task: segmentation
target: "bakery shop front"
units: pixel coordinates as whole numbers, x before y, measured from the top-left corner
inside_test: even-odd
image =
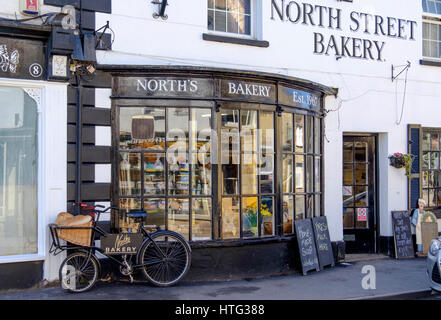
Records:
[[[284,273],[297,268],[293,221],[324,215],[323,200],[323,96],[335,93],[333,89],[304,80],[272,74],[220,69],[181,67],[148,67],[104,66],[112,75],[112,144],[113,148],[112,203],[124,210],[111,213],[111,228],[116,232],[132,232],[140,222],[153,229],[157,228],[173,230],[181,234],[190,242],[193,252],[192,266],[188,277],[196,279],[236,278],[251,275]],[[148,214],[144,220],[128,218],[125,213],[142,209]]]

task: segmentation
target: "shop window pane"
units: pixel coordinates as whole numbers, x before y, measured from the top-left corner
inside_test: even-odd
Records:
[[[431,188],[436,187],[434,180],[434,172],[432,171],[427,172],[428,174],[428,187]]]
[[[305,157],[301,155],[296,155],[295,158],[295,192],[297,193],[301,192],[305,192]]]
[[[138,224],[134,219],[128,218],[125,214],[126,212],[141,210],[141,202],[139,198],[121,198],[120,201],[120,206],[119,206],[122,210],[119,215],[118,220],[118,225],[121,232],[135,232],[138,228]]]
[[[291,152],[293,149],[292,150],[293,138],[293,122],[292,114],[290,113],[283,113],[282,116],[282,150],[287,152]]]
[[[250,14],[251,12],[251,0],[237,0],[239,4],[239,12],[241,13]]]
[[[437,206],[436,197],[436,189],[429,189],[429,194],[428,192],[429,199],[428,206],[431,207],[435,207]]]
[[[352,186],[343,186],[343,206],[345,207],[354,205],[354,187]]]
[[[144,209],[147,214],[146,222],[146,226],[153,227],[160,227],[163,231],[165,228],[165,211],[166,203],[165,198],[150,198],[148,199],[144,199]]]
[[[355,155],[355,162],[366,162],[368,161],[367,157],[368,151],[368,144],[365,142],[355,142],[355,149],[354,147]]]
[[[168,171],[168,193],[171,195],[189,195],[189,163],[182,163],[175,161],[169,164]]]
[[[227,10],[229,11],[233,11],[238,12],[239,10],[239,4],[238,0],[227,0]]]
[[[321,157],[315,157],[315,164],[314,169],[315,175],[314,173],[315,179],[315,188],[314,192],[321,192]]]
[[[431,158],[430,165],[430,169],[439,169],[439,153],[437,152],[431,152],[430,155],[430,160]]]
[[[214,10],[208,10],[208,18],[207,20],[208,30],[214,30],[214,24],[215,26],[214,17]]]
[[[34,254],[38,253],[38,208],[37,190],[38,182],[38,127],[37,104],[22,88],[2,87],[0,89],[0,104],[1,108],[0,127],[0,249],[0,256]]]
[[[192,108],[191,111],[191,151],[201,150],[203,152],[210,152],[211,128],[211,109],[196,109]]]
[[[208,0],[208,8],[214,9],[212,8],[214,8],[214,4],[215,0]]]
[[[226,10],[226,0],[215,0],[216,8],[216,9],[221,10]]]
[[[306,218],[312,218],[314,215],[314,196],[312,195],[307,195],[306,198]]]
[[[367,208],[356,208],[356,228],[359,229],[364,229],[369,227],[368,216],[369,218],[369,209]]]
[[[167,122],[168,128],[167,137],[167,141],[188,141],[189,121],[189,108],[168,108],[167,113]],[[173,144],[169,143],[169,148],[171,144]]]
[[[313,192],[314,173],[313,168],[313,161],[314,157],[312,156],[307,156],[306,171],[306,192]]]
[[[212,202],[210,198],[197,198],[192,200],[192,241],[205,240],[211,240],[212,236],[212,226],[212,213]]]
[[[427,171],[423,171],[422,178],[423,176],[422,183],[423,181],[423,185],[422,187],[424,188],[428,188],[429,186],[429,172]]]
[[[119,108],[120,118],[120,149],[137,149],[160,150],[165,150],[165,109],[136,107]]]
[[[422,165],[423,169],[429,169],[429,165],[430,153],[428,152],[423,152],[423,158],[422,156],[423,160]]]
[[[355,188],[355,193],[354,198],[355,206],[359,207],[363,207],[368,206],[368,188],[366,187],[362,187],[358,186],[356,187]]]
[[[284,154],[283,157],[282,163],[283,169],[283,193],[292,193],[293,191],[293,187],[292,189],[293,183],[293,159],[292,155],[288,155]]]
[[[315,139],[314,146],[314,151],[316,154],[320,154],[321,152],[321,122],[320,118],[314,118],[315,125],[314,128],[314,141]]]
[[[368,176],[367,178],[368,170],[368,165],[364,164],[355,164],[355,184],[368,184]]]
[[[227,12],[227,32],[231,33],[235,33],[237,34],[239,30],[239,14],[236,12]]]
[[[245,197],[241,199],[243,200],[242,209],[243,237],[245,238],[258,237],[258,232],[257,228],[258,224],[258,197]]]
[[[315,217],[320,217],[321,215],[321,195],[316,195],[314,196],[315,198],[315,206],[314,204],[315,212]]]
[[[353,229],[354,227],[354,209],[352,208],[344,208],[343,211],[343,225],[344,229]]]
[[[221,164],[232,164],[236,165],[239,164],[240,160],[239,156],[240,152],[239,121],[239,110],[222,110],[221,117],[221,155]]]
[[[234,239],[240,237],[240,201],[238,197],[231,198],[222,198],[222,239]]]
[[[272,154],[263,154],[260,158],[260,166],[259,170],[260,182],[260,192],[268,194],[269,193],[274,193],[273,182],[274,184],[274,155]]]
[[[296,114],[295,117],[295,152],[299,153],[303,153],[304,151],[304,120],[305,116]]]
[[[137,153],[125,153],[120,153],[120,183],[119,189],[120,191],[120,195],[140,195],[141,191],[141,155]]]
[[[306,151],[307,153],[311,153],[314,151],[313,148],[314,126],[313,128],[313,118],[309,116],[307,116],[306,119],[307,123],[306,128]]]
[[[165,169],[164,165],[165,161],[165,154],[158,154],[152,153],[150,154],[144,154],[144,193],[150,195],[161,194],[165,194]]]
[[[251,16],[249,15],[239,15],[239,34],[251,35]]]
[[[282,208],[283,212],[283,233],[286,234],[292,234],[293,232],[293,196],[291,195],[284,195],[283,198]]]
[[[295,198],[295,219],[297,220],[301,220],[305,218],[306,216],[305,197],[306,196],[296,195]]]
[[[439,134],[432,133],[431,136],[431,150],[435,150],[438,151],[440,150],[439,145]]]
[[[241,129],[240,133],[241,139],[241,152],[255,152],[257,149],[257,111],[247,110],[243,110],[240,112],[241,116]]]
[[[261,236],[265,237],[266,236],[270,236],[274,235],[274,198],[272,197],[262,197],[261,200],[260,210],[261,220]]]
[[[211,182],[212,178],[211,163],[211,154],[204,154],[200,153],[198,154],[193,154],[192,177],[192,194],[197,195],[211,195]]]
[[[229,164],[231,165],[222,165],[223,188],[223,194],[229,194],[233,195],[235,194],[239,194],[239,165],[233,164]]]
[[[184,199],[170,198],[168,201],[168,229],[176,232],[182,235],[185,239],[189,240],[189,199]]]
[[[441,189],[437,189],[437,195],[436,199],[437,197],[437,202],[438,206],[441,206]]]
[[[425,151],[429,151],[430,149],[430,141],[431,141],[430,137],[430,133],[423,133],[422,146],[423,150]]]
[[[422,192],[422,197],[426,202],[428,205],[429,201],[429,193],[428,189],[423,189]]]
[[[219,11],[215,11],[215,30],[217,31],[226,32],[226,12]]]
[[[274,153],[274,118],[272,112],[260,112],[260,118],[259,122],[260,130],[260,152],[265,153]]]
[[[351,164],[344,164],[343,167],[343,182],[345,185],[349,185],[354,184],[353,173],[353,165]]]
[[[258,194],[257,185],[258,181],[257,160],[257,154],[243,154],[242,157],[242,161],[241,172],[242,178],[241,182],[242,190],[242,194]]]
[[[344,142],[343,149],[343,161],[346,162],[353,162],[353,143],[351,142]]]

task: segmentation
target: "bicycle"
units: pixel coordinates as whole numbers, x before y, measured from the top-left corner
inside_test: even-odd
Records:
[[[140,222],[136,233],[125,233],[113,234],[105,232],[97,224],[101,214],[113,209],[121,210],[115,207],[109,207],[102,210],[96,209],[105,207],[100,205],[93,206],[82,203],[77,203],[85,213],[92,216],[92,227],[61,226],[54,224],[49,225],[52,239],[52,243],[49,252],[55,256],[66,250],[73,251],[64,260],[60,266],[59,277],[62,287],[70,292],[77,293],[84,292],[91,289],[100,278],[101,268],[100,262],[95,254],[96,250],[119,265],[119,271],[125,276],[129,276],[132,284],[134,270],[141,269],[146,279],[153,285],[163,287],[171,286],[183,279],[190,267],[191,261],[191,248],[185,239],[177,233],[169,230],[158,230],[150,234]],[[90,246],[67,243],[62,246],[59,235],[62,230],[91,230]],[[147,215],[144,211],[126,213],[127,217],[143,222]],[[100,248],[93,245],[96,234],[100,237]]]

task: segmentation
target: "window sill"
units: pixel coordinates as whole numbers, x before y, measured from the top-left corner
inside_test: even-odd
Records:
[[[420,65],[429,66],[441,67],[441,60],[439,61],[425,59],[421,59],[420,61]]]
[[[202,36],[203,40],[210,41],[225,43],[244,45],[251,46],[266,48],[269,47],[269,42],[267,41],[251,39],[241,38],[231,37],[227,36],[223,36],[211,34],[204,33]]]

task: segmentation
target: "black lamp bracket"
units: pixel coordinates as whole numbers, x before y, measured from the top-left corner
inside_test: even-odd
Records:
[[[400,75],[411,67],[411,64],[408,60],[406,65],[400,65],[396,66],[392,65],[391,68],[391,78],[392,82],[397,79]],[[402,68],[400,72],[397,72],[399,73],[395,75],[395,69],[399,69],[397,68]]]
[[[152,1],[152,4],[158,5],[158,11],[157,13],[153,13],[153,17],[156,19],[160,17],[164,20],[166,20],[168,19],[168,15],[165,14],[166,8],[168,5],[168,0],[163,0],[161,1],[156,0]]]

